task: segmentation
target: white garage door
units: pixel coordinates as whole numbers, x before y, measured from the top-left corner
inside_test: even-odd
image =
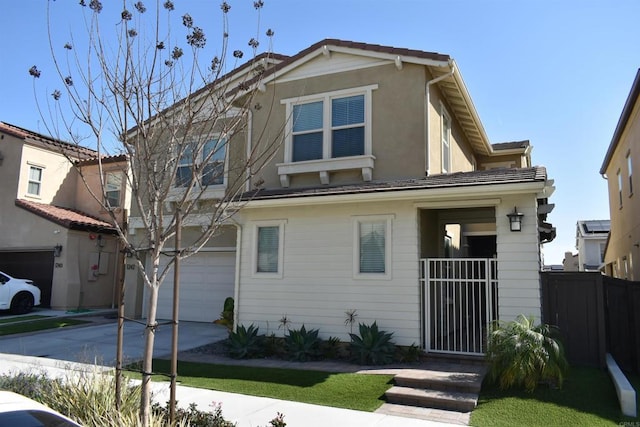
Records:
[[[235,252],[201,252],[181,261],[180,266],[180,295],[179,316],[180,320],[189,321],[211,322],[218,318],[223,309],[224,300],[228,297],[234,297],[235,263]],[[171,319],[173,307],[173,269],[171,269],[160,288],[159,294],[157,315],[157,319]],[[164,262],[169,262],[167,258]]]

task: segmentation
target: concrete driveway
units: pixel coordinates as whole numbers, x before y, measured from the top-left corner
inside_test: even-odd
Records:
[[[88,326],[85,325],[54,330],[49,330],[12,336],[11,335],[0,337],[0,353],[43,357],[61,360],[110,366],[115,366],[116,357],[117,325],[116,319],[108,319],[102,314],[98,322]],[[184,351],[227,338],[227,328],[212,323],[180,322],[178,336],[179,351]],[[124,327],[124,362],[131,362],[142,359],[144,347],[144,325],[127,320]],[[172,326],[168,324],[157,327],[154,351],[154,358],[171,354]]]

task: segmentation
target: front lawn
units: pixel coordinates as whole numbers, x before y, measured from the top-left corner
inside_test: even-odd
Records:
[[[27,316],[13,316],[8,318],[0,319],[0,324],[13,323],[18,323],[20,322],[33,320],[46,318],[51,316],[37,315],[31,315]]]
[[[605,370],[573,367],[570,372],[562,390],[555,390],[542,386],[532,393],[512,390],[502,391],[496,387],[483,384],[477,408],[471,413],[471,425],[482,426],[612,426],[627,422],[637,423],[639,419],[622,416],[613,384]]]
[[[48,319],[29,321],[17,323],[0,324],[0,336],[38,331],[50,329],[64,328],[65,327],[89,323],[91,322],[79,320],[71,318],[48,318]]]
[[[235,393],[257,396],[372,412],[384,403],[383,394],[391,386],[392,375],[379,375],[344,373],[333,373],[317,371],[274,368],[265,368],[208,364],[188,362],[178,362],[178,380],[182,385]],[[170,360],[154,360],[154,372],[170,373]]]

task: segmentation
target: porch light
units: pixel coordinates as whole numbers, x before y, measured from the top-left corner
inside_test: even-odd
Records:
[[[54,257],[60,257],[61,255],[62,250],[62,246],[63,245],[59,244],[54,247]]]
[[[524,214],[517,211],[517,207],[514,207],[514,211],[512,213],[506,214],[509,219],[510,225],[510,229],[512,232],[517,231],[519,231],[518,232],[522,230],[522,219],[524,216]]]

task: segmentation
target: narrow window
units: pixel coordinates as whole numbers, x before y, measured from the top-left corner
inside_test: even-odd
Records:
[[[215,185],[222,185],[224,182],[224,169],[226,145],[224,140],[213,139],[209,141],[204,145],[203,152],[203,157],[204,166],[202,170],[202,186]]]
[[[620,170],[618,170],[617,174],[618,188],[619,202],[619,206],[622,207],[623,197],[623,183],[622,176]]]
[[[361,222],[359,225],[359,253],[360,251],[359,270],[360,273],[386,273],[386,221],[377,221],[375,222]]]
[[[628,153],[626,157],[627,161],[628,175],[629,194],[630,196],[633,194],[633,190],[632,169],[632,159],[630,153]]]
[[[38,196],[40,195],[42,180],[42,175],[43,169],[39,167],[34,166],[30,166],[28,186],[28,191],[27,189],[28,194]]]
[[[451,130],[451,121],[449,116],[443,106],[442,111],[442,124],[441,128],[442,146],[442,172],[445,173],[450,172],[451,154],[450,140]]]
[[[319,101],[298,105],[293,106],[293,144],[292,161],[300,161],[320,159],[323,157],[323,101]]]
[[[176,187],[187,187],[192,180],[193,176],[194,156],[192,146],[188,146],[184,148],[184,149],[179,159],[176,174],[176,179],[175,183]]]
[[[264,227],[258,227],[257,246],[257,273],[278,273],[279,257],[280,233],[279,226],[266,226]]]
[[[365,99],[364,95],[357,95],[348,97],[332,99],[332,158],[341,157],[363,155],[365,143]]]
[[[105,178],[105,193],[106,203],[108,207],[113,208],[120,206],[120,202],[122,183],[122,173],[118,172],[107,172]]]

